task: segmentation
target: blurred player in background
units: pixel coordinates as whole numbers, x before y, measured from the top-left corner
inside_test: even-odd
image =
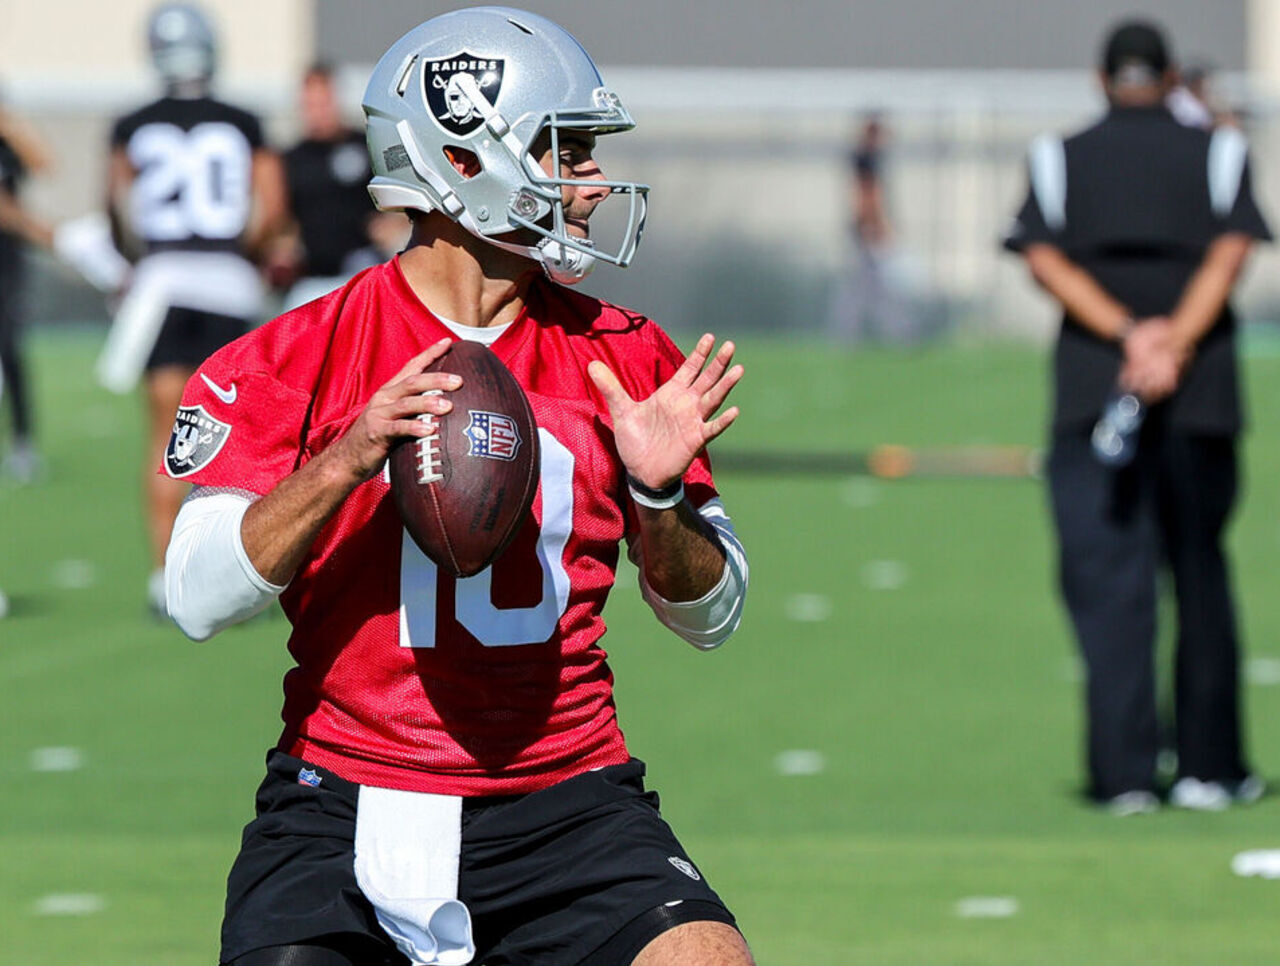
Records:
[[[118,248],[137,260],[128,294],[121,305],[99,370],[104,382],[116,389],[128,388],[143,371],[149,424],[143,487],[154,569],[148,584],[148,602],[157,613],[164,613],[162,556],[187,487],[154,472],[171,432],[184,385],[203,358],[245,332],[261,316],[262,294],[258,272],[249,259],[266,237],[278,228],[283,211],[283,188],[278,161],[265,147],[260,121],[253,114],[213,99],[210,87],[216,64],[215,37],[207,17],[193,5],[164,3],[149,17],[148,40],[152,62],[166,90],[163,97],[118,120],[112,129],[107,201]]]
[[[1236,619],[1221,537],[1237,496],[1237,438],[1242,422],[1235,353],[1236,319],[1227,301],[1255,240],[1271,237],[1252,196],[1246,141],[1234,127],[1210,132],[1178,123],[1164,102],[1177,76],[1162,31],[1150,23],[1132,22],[1114,29],[1104,47],[1100,76],[1111,107],[1104,120],[1065,141],[1045,135],[1030,152],[1030,190],[1005,246],[1022,253],[1035,279],[1065,310],[1055,357],[1055,401],[1048,477],[1059,542],[1061,587],[1087,668],[1088,761],[1091,795],[1120,815],[1157,808],[1157,758],[1161,737],[1157,716],[1154,662],[1158,570],[1171,570],[1177,603],[1174,739],[1178,770],[1168,798],[1176,806],[1214,811],[1259,797],[1263,784],[1246,765],[1241,730]],[[1098,417],[1117,393],[1131,394],[1149,409],[1140,430],[1131,435],[1132,463],[1116,466]]]
[[[853,244],[852,259],[836,288],[830,310],[829,327],[836,338],[842,341],[871,341],[889,343],[915,342],[919,335],[893,275],[894,235],[888,212],[884,171],[888,132],[881,114],[873,113],[865,117],[859,126],[849,157],[849,230]]]
[[[2,465],[5,475],[19,483],[32,482],[40,471],[40,458],[35,443],[30,389],[23,350],[22,317],[25,285],[27,244],[51,245],[53,231],[25,208],[19,197],[20,185],[28,174],[44,172],[51,165],[49,152],[38,136],[22,121],[0,104],[0,401],[9,406],[12,431]]]
[[[319,63],[308,70],[302,82],[299,104],[303,127],[303,139],[282,155],[293,229],[273,243],[269,269],[277,282],[293,282],[282,307],[287,311],[337,288],[358,272],[384,260],[403,246],[392,241],[390,251],[383,251],[378,229],[407,237],[407,223],[402,215],[376,213],[368,193],[369,159],[363,131],[348,126],[343,118],[333,75],[329,67]]]
[[[643,228],[646,186],[605,178],[593,156],[597,136],[630,130],[634,122],[575,39],[545,18],[506,8],[477,7],[440,16],[412,30],[385,53],[364,95],[376,202],[411,214],[414,238],[403,255],[252,333],[209,359],[188,385],[165,467],[196,485],[176,524],[166,566],[172,612],[182,629],[202,640],[279,596],[293,627],[282,734],[229,880],[221,962],[247,966],[437,963],[749,966],[751,957],[731,915],[664,822],[618,727],[600,617],[625,539],[640,570],[643,595],[661,621],[700,649],[717,647],[737,628],[746,587],[746,561],[712,480],[704,446],[733,423],[736,408],[715,415],[743,371],[707,334],[687,360],[653,321],[570,290],[599,260],[628,265]],[[435,431],[420,415],[449,411],[449,365],[424,373],[455,338],[488,344],[525,389],[539,427],[541,474],[538,501],[514,543],[485,572],[455,581],[407,540],[382,470],[392,446]],[[613,197],[630,217],[612,240],[590,235],[594,208]]]

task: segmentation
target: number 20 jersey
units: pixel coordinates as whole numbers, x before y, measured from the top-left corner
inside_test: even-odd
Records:
[[[675,372],[684,355],[653,322],[541,279],[532,285],[525,310],[491,346],[526,391],[539,427],[542,475],[532,510],[514,541],[488,570],[461,580],[439,571],[404,532],[384,473],[359,486],[325,527],[280,601],[294,628],[288,646],[297,665],[286,674],[281,748],[360,783],[445,794],[486,795],[534,791],[581,772],[628,759],[612,699],[612,679],[599,640],[605,630],[601,614],[615,577],[621,539],[636,525],[606,406],[585,373],[590,360],[601,359],[614,371],[633,398],[644,399]],[[361,274],[340,290],[277,319],[211,356],[186,388],[178,425],[190,440],[180,466],[168,459],[167,472],[203,486],[239,488],[262,494],[346,432],[373,394],[413,356],[450,333],[415,297],[395,260]],[[685,475],[686,494],[697,507],[716,495],[705,453]]]
[[[252,152],[265,146],[261,126],[257,116],[209,97],[189,98],[164,97],[116,121],[111,134],[111,148],[122,149],[136,173],[129,196],[129,216],[133,231],[146,243],[149,251],[238,251],[250,214],[252,199]]]

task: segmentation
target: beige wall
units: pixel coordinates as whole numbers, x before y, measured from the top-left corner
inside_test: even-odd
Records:
[[[147,15],[155,4],[152,0],[0,0],[0,71],[6,84],[27,99],[40,96],[37,87],[49,87],[51,97],[72,84],[91,100],[107,96],[117,89],[143,86],[149,83],[145,38]],[[201,6],[213,19],[219,40],[222,78],[234,87],[257,82],[283,82],[292,79],[314,54],[313,0],[207,0]]]
[[[1280,94],[1280,0],[1249,0],[1247,13],[1248,31],[1248,68],[1254,82],[1260,89],[1273,96]]]

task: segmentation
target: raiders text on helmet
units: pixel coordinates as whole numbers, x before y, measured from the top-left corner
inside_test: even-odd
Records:
[[[622,267],[630,263],[638,245],[645,220],[647,185],[617,181],[594,182],[629,200],[628,220],[621,238],[611,247],[568,234],[560,189],[576,181],[546,173],[530,149],[544,130],[550,133],[552,157],[559,157],[559,132],[573,130],[599,135],[630,130],[635,124],[615,94],[606,89],[591,58],[571,35],[545,18],[510,8],[474,7],[438,16],[407,33],[378,61],[363,99],[373,173],[369,191],[379,209],[441,210],[482,240],[538,261],[555,280],[571,284],[586,276],[599,258]],[[481,170],[470,179],[458,173],[443,152],[446,147],[463,148],[477,156]],[[497,237],[521,229],[534,233],[540,240],[523,245]]]

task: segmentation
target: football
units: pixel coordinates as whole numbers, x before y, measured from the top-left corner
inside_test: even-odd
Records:
[[[492,351],[477,342],[457,341],[427,369],[461,375],[462,387],[448,394],[454,408],[441,417],[425,414],[418,418],[437,424],[436,434],[403,442],[393,450],[388,463],[391,489],[404,526],[422,551],[441,568],[458,577],[474,576],[498,557],[518,531],[533,502],[539,478],[540,456],[537,428],[528,399],[510,371]]]

